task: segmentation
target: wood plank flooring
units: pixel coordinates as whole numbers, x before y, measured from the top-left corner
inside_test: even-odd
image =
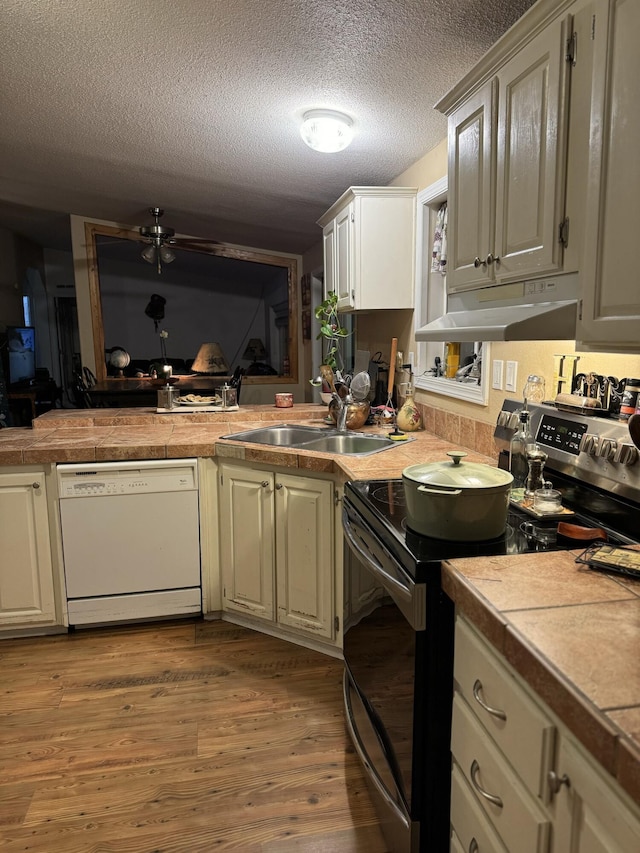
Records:
[[[192,853],[233,850],[249,853],[387,853],[362,772],[344,726],[341,688],[342,662],[301,647],[224,622],[193,620],[150,625],[86,630],[55,637],[0,640],[0,850],[10,853]]]

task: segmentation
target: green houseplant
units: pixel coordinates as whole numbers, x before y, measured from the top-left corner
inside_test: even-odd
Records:
[[[323,355],[321,364],[330,366],[334,370],[345,370],[340,346],[341,340],[349,336],[350,332],[342,326],[338,312],[338,297],[334,291],[330,291],[327,296],[315,309],[315,317],[320,324],[320,330],[316,337],[317,340],[323,340]]]

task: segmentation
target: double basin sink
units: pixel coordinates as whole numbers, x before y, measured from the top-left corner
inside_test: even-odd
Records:
[[[397,446],[397,442],[385,436],[364,434],[355,432],[339,433],[335,429],[284,424],[279,424],[226,435],[220,438],[225,439],[288,448],[356,456],[368,456]]]

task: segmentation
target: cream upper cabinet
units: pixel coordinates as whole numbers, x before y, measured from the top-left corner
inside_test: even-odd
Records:
[[[559,228],[564,216],[565,160],[567,116],[567,75],[566,47],[570,18],[553,20],[526,43],[488,79],[449,113],[449,209],[447,281],[449,293],[543,275],[562,269],[562,245]]]
[[[593,21],[594,55],[590,129],[589,166],[587,174],[586,229],[581,265],[582,303],[578,323],[578,341],[588,349],[616,350],[638,352],[640,344],[640,289],[638,285],[635,252],[637,240],[637,225],[640,220],[640,163],[637,150],[640,137],[640,115],[638,109],[640,94],[640,55],[637,44],[640,33],[640,4],[635,0],[598,0]]]
[[[50,530],[45,475],[43,471],[21,471],[13,473],[0,473],[0,540],[2,551],[0,562],[0,627],[27,627],[40,624],[56,624],[56,615]]]
[[[336,612],[334,510],[333,502],[334,484],[327,480],[257,469],[236,464],[222,463],[219,468],[220,486],[220,554],[222,574],[222,609],[277,623],[325,642],[333,642],[336,635],[335,616]]]
[[[413,307],[415,255],[416,189],[395,187],[351,187],[317,222],[323,229],[325,278],[325,294],[332,290],[338,294],[338,306],[340,310],[351,311],[400,308],[405,309]]]

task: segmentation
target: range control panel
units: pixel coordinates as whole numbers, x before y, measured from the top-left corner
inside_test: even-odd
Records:
[[[559,411],[551,403],[528,407],[531,414],[531,431],[537,443],[548,454],[547,469],[557,470],[601,488],[612,491],[636,501],[640,500],[640,466],[638,450],[631,440],[626,421],[587,415],[582,413]],[[508,449],[511,438],[519,425],[519,415],[522,405],[519,401],[505,400],[494,431],[494,438],[501,449]]]
[[[537,430],[536,439],[537,443],[546,447],[554,448],[571,454],[578,455],[583,437],[587,432],[588,426],[586,422],[572,422],[550,414],[543,413]]]

